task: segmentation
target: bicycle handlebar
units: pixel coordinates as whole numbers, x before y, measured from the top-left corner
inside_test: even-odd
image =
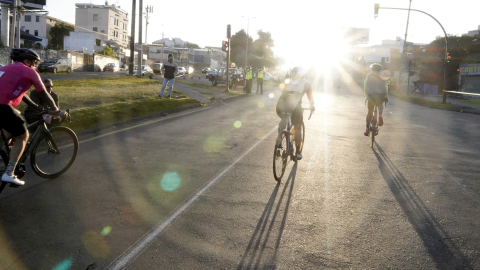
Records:
[[[316,109],[308,108],[301,108],[304,110],[310,110],[310,114],[308,118],[309,121],[312,115],[315,110]]]

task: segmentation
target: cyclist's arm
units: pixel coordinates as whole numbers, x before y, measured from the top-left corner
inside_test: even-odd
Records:
[[[34,109],[39,111],[43,109],[43,107],[32,101],[29,96],[25,95],[24,95],[22,99],[23,103],[24,102],[30,107],[34,108]]]
[[[368,97],[368,74],[367,76],[364,83],[364,91],[365,97]]]
[[[50,109],[56,111],[58,110],[58,108],[55,103],[53,99],[47,91],[39,91],[38,94],[47,104]]]
[[[309,89],[306,91],[307,97],[309,101],[310,105],[310,107],[314,107],[314,102],[313,91],[311,85],[308,83],[306,83],[305,88]]]

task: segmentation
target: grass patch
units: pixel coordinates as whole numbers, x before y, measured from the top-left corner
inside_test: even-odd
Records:
[[[128,77],[119,77],[115,78],[96,78],[53,81],[54,87],[53,91],[57,93],[59,97],[60,109],[71,109],[72,123],[65,123],[65,125],[77,131],[93,128],[115,122],[126,120],[132,118],[170,110],[176,108],[198,103],[198,101],[189,97],[184,94],[179,92],[174,88],[172,94],[172,99],[162,99],[158,98],[161,86],[158,81],[146,78]],[[16,108],[24,113],[26,106],[23,102]]]
[[[480,99],[474,99],[464,100],[458,99],[460,100],[455,100],[459,102],[466,103],[476,105],[480,105]]]
[[[234,95],[244,95],[243,90],[241,91],[232,91],[232,90],[228,92],[224,91],[224,90],[226,86],[223,85],[219,87],[220,86],[210,86],[208,85],[195,83],[181,79],[179,79],[179,82],[195,87],[200,88],[211,90],[215,91],[229,94]]]
[[[64,125],[71,128],[77,132],[82,130],[89,129],[120,121],[128,120],[132,118],[170,110],[181,107],[194,104],[200,104],[197,100],[189,98],[177,99],[172,99],[146,98],[146,99],[129,102],[120,102],[75,110],[71,111],[72,123],[64,123]]]
[[[445,104],[440,101],[435,101],[427,100],[422,98],[409,95],[405,95],[401,93],[392,91],[391,90],[390,95],[391,95],[402,100],[416,104],[429,107],[432,108],[448,110],[454,110],[455,107],[450,103],[451,102]]]
[[[213,93],[205,91],[200,91],[200,93],[207,95],[211,95]]]

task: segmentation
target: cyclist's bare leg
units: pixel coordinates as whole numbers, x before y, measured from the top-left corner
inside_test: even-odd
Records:
[[[9,164],[9,166],[11,162],[14,165],[19,162],[20,157],[23,152],[29,137],[28,131],[23,134],[14,138],[15,142],[10,152]],[[6,139],[7,138],[11,138],[11,134],[7,131],[3,129],[4,134]],[[13,166],[13,168],[7,168],[6,172],[10,169],[10,173],[14,168],[15,166]]]
[[[281,134],[285,129],[287,125],[288,120],[288,116],[286,115],[282,117],[279,123],[278,129],[278,133],[276,141],[276,145],[280,144],[281,142]]]
[[[373,113],[374,107],[374,103],[369,99],[368,100],[368,112],[366,118],[366,127],[368,130],[370,123]]]
[[[300,124],[296,124],[294,125],[295,131],[295,137],[296,151],[301,153],[302,152],[298,150],[301,149],[302,143],[303,139],[302,141],[303,136],[302,131],[303,133],[302,126]]]

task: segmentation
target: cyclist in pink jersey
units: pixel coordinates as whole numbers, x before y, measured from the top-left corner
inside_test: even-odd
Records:
[[[28,105],[40,111],[44,109],[32,101],[26,93],[30,89],[33,84],[38,93],[43,99],[47,101],[49,108],[59,114],[66,114],[62,111],[59,111],[50,95],[45,91],[45,87],[40,77],[34,68],[38,65],[40,58],[37,53],[29,49],[22,49],[12,49],[10,57],[14,62],[13,64],[0,68],[0,125],[6,138],[15,138],[15,143],[11,149],[9,162],[4,174],[1,177],[1,181],[12,183],[18,185],[24,185],[24,181],[18,179],[14,174],[15,168],[28,140],[29,136],[25,123],[19,111],[15,108],[23,101]]]

